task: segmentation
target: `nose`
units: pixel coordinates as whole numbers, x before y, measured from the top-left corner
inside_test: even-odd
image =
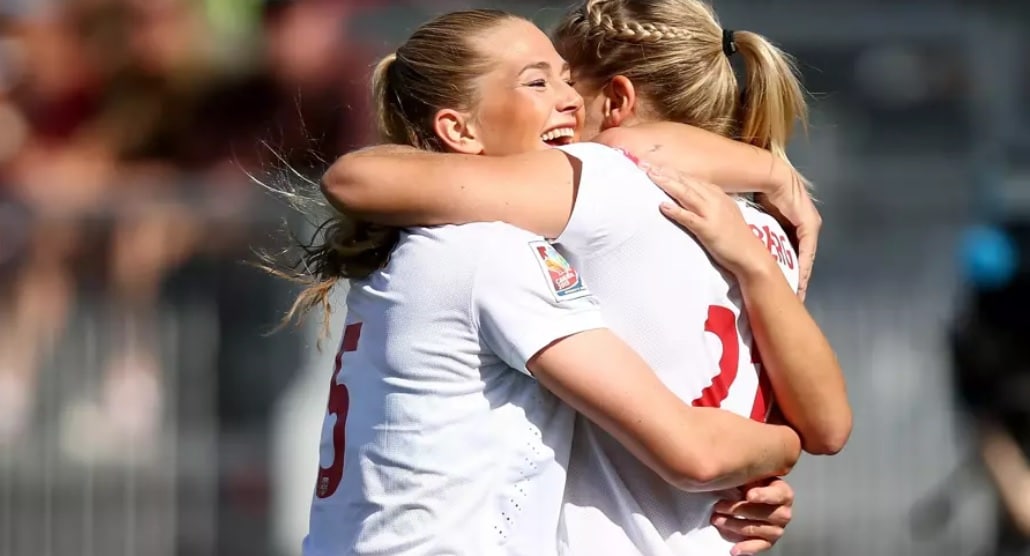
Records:
[[[557,106],[558,111],[564,113],[574,113],[580,110],[584,105],[584,100],[574,88],[566,83],[563,83],[562,95]]]

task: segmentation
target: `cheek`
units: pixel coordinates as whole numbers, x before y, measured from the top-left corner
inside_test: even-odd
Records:
[[[547,122],[548,114],[546,108],[542,108],[543,103],[529,95],[521,94],[514,94],[495,98],[481,104],[478,119],[480,131],[480,142],[485,146],[485,154],[492,155],[514,154],[537,146],[540,134]]]

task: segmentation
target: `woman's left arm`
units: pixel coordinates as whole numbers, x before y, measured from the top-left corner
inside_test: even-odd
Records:
[[[815,454],[835,454],[843,448],[851,432],[852,416],[842,370],[828,341],[797,295],[791,289],[778,265],[770,256],[765,245],[755,237],[746,223],[736,202],[717,187],[682,176],[673,177],[652,173],[652,179],[680,204],[665,203],[660,207],[663,213],[692,232],[718,262],[735,275],[740,285],[755,340],[762,355],[762,363],[774,390],[776,402],[786,420],[801,436],[803,450]]]
[[[679,172],[718,186],[727,193],[760,193],[763,206],[769,208],[783,225],[792,228],[800,263],[800,279],[798,295],[803,301],[814,265],[822,219],[808,190],[808,184],[790,164],[766,150],[680,123],[668,122],[655,122],[612,128],[601,133],[594,141],[631,153],[641,166]]]

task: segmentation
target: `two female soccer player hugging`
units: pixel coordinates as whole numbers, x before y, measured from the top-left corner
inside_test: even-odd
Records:
[[[757,553],[772,546],[789,520],[793,494],[782,478],[803,451],[829,455],[842,449],[852,425],[842,374],[830,346],[802,304],[820,221],[799,175],[784,155],[790,131],[805,114],[804,95],[788,57],[758,34],[722,29],[710,7],[696,0],[588,0],[567,12],[551,40],[530,22],[502,11],[478,10],[449,13],[423,25],[375,70],[373,85],[382,145],[343,156],[326,174],[322,190],[336,210],[292,274],[308,283],[290,317],[327,303],[336,283],[349,280],[346,324],[336,357],[305,554],[592,555],[720,555]],[[731,194],[757,192],[767,210]],[[801,255],[771,213],[791,225]],[[739,84],[731,62],[740,59],[744,82]]]

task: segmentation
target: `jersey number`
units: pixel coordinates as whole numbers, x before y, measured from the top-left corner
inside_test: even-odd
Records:
[[[344,353],[356,351],[361,332],[362,322],[346,326],[340,348],[336,356],[330,387],[328,406],[327,410],[329,414],[334,415],[336,420],[332,430],[333,460],[328,469],[320,466],[317,481],[316,495],[320,498],[328,498],[334,494],[342,479],[344,463],[344,454],[346,438],[346,423],[349,406],[349,391],[345,384],[337,384],[338,376],[342,368]]]
[[[719,361],[719,374],[715,376],[710,385],[703,390],[700,396],[691,403],[695,407],[707,407],[718,408],[728,395],[729,390],[737,376],[740,355],[739,351],[740,339],[736,324],[736,316],[730,308],[713,305],[709,309],[704,331],[714,333],[718,338],[722,347],[722,354]],[[757,346],[752,345],[752,363],[759,365],[759,382],[750,417],[755,420],[764,422],[767,418],[772,401],[771,386],[766,375],[761,368],[761,361]]]

